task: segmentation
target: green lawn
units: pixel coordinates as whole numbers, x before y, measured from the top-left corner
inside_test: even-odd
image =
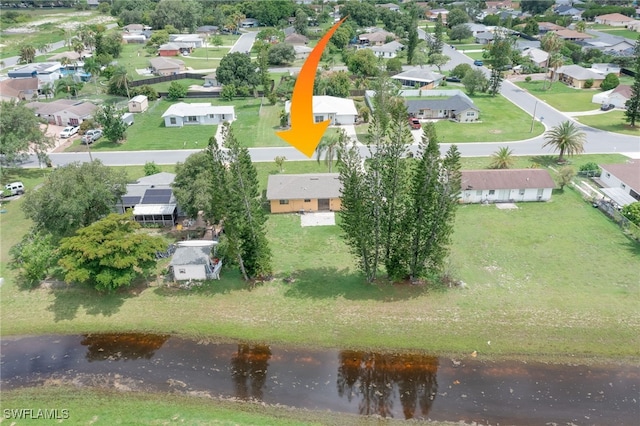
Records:
[[[242,144],[249,147],[266,146],[288,146],[287,142],[277,136],[275,132],[281,130],[279,126],[280,118],[280,113],[284,108],[283,104],[270,105],[265,100],[265,104],[260,107],[261,99],[248,99],[239,104],[235,100],[236,112],[238,118],[232,125],[235,134]]]
[[[600,93],[600,89],[576,89],[568,86],[560,82],[554,82],[550,89],[545,90],[544,87],[548,87],[548,81],[533,81],[529,82],[517,82],[516,85],[549,104],[560,111],[569,112],[588,111],[598,109],[597,105],[591,102],[593,95]]]
[[[197,79],[185,78],[187,79],[173,80],[188,88],[189,86],[194,85],[202,86],[206,80],[202,79]],[[151,85],[156,91],[161,92],[167,92],[170,86],[173,81],[168,81],[164,82]]]
[[[203,47],[201,48],[194,49],[190,55],[190,57],[203,58],[216,58],[220,59],[224,56],[229,52],[230,48],[218,47]]]
[[[481,60],[486,61],[483,56],[483,51],[480,51],[476,52],[464,52],[465,55],[474,60],[478,60],[477,59]]]
[[[620,133],[631,135],[640,136],[640,127],[637,127],[639,122],[635,128],[631,128],[628,123],[624,119],[624,112],[620,110],[612,110],[604,114],[599,114],[587,116],[583,116],[575,117],[576,120],[583,124],[599,129],[611,132]]]
[[[500,210],[492,206],[460,206],[447,269],[468,284],[466,290],[430,290],[426,288],[391,284],[367,285],[356,270],[338,227],[300,228],[298,215],[269,215],[267,229],[273,254],[276,280],[248,290],[236,271],[224,270],[222,279],[191,291],[171,290],[153,285],[102,297],[85,288],[20,290],[11,271],[3,275],[6,280],[0,291],[0,314],[2,335],[99,332],[131,330],[238,339],[261,342],[391,350],[418,349],[440,354],[480,352],[481,356],[531,358],[577,362],[611,358],[628,361],[640,355],[637,270],[640,266],[640,245],[627,239],[613,223],[572,191],[555,192],[550,203],[520,203],[517,210]],[[7,213],[0,216],[4,244],[7,229],[26,231],[27,223],[22,219],[18,201],[9,203]],[[285,163],[286,172],[323,170],[316,162]],[[607,161],[622,157],[603,157],[576,156],[574,166],[583,161]],[[275,164],[263,164],[259,169],[261,183],[275,168]],[[280,281],[284,277],[296,278],[290,285]],[[8,262],[3,248],[3,265]]]
[[[472,43],[466,44],[450,43],[455,46],[457,50],[461,51],[470,50],[483,50],[484,46],[485,45]]]

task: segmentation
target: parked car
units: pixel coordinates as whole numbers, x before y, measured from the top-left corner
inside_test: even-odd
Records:
[[[24,194],[25,190],[23,183],[19,181],[15,182],[13,182],[6,185],[5,186],[4,191],[1,192],[2,197],[5,197]]]
[[[92,130],[88,130],[82,138],[81,141],[82,144],[91,144],[100,138],[103,134],[102,130],[98,129],[90,129]]]
[[[616,107],[612,104],[602,104],[600,109],[603,111],[608,111],[613,109]]]
[[[457,82],[455,83],[461,82],[461,79],[459,77],[453,76],[449,76],[444,79],[448,82]]]
[[[483,66],[483,61],[481,60],[474,60],[474,65],[479,66]]]
[[[417,118],[411,117],[410,116],[409,121],[410,125],[412,129],[421,129],[421,125],[420,121]]]
[[[60,136],[62,138],[68,138],[78,133],[79,127],[71,126],[67,126],[61,131]]]

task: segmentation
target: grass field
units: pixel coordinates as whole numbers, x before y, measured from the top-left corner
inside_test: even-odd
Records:
[[[473,52],[464,52],[465,55],[474,60],[478,60],[477,59],[485,61],[484,57],[483,56],[483,52],[481,51],[475,51]]]
[[[548,81],[532,81],[530,82],[517,82],[516,85],[549,104],[560,111],[569,112],[588,111],[598,109],[598,105],[591,103],[592,96],[600,92],[600,89],[574,89],[560,82],[554,82],[549,90],[543,89],[548,85]]]
[[[4,274],[6,282],[0,289],[2,335],[140,330],[260,341],[333,347],[428,350],[437,353],[467,353],[476,350],[489,357],[541,357],[557,360],[570,357],[630,359],[638,355],[640,315],[637,308],[640,246],[628,240],[615,225],[571,190],[555,192],[550,203],[524,203],[516,210],[500,210],[492,206],[462,206],[458,212],[448,270],[468,284],[466,290],[442,290],[380,283],[374,286],[363,283],[337,227],[300,228],[298,215],[270,215],[267,226],[277,280],[248,290],[236,271],[224,270],[222,280],[189,292],[153,286],[99,297],[91,290],[72,287],[66,290],[21,290],[14,280],[13,271]],[[21,217],[20,200],[7,204],[7,213],[2,216],[3,246],[17,240],[15,235],[6,240],[6,232],[20,234],[29,226]],[[320,171],[327,167],[313,162],[285,163],[286,172]],[[259,165],[261,183],[275,170],[275,163]],[[624,158],[583,156],[574,158],[576,167],[579,161],[611,161]],[[285,285],[280,279],[293,276],[296,282]],[[7,262],[4,246],[2,263]]]
[[[611,132],[619,133],[638,136],[640,137],[640,123],[637,124],[635,128],[631,128],[627,122],[625,122],[624,112],[620,110],[613,110],[603,114],[575,117],[576,120],[583,124],[599,129]]]
[[[190,56],[190,57],[201,58],[207,58],[211,59],[216,58],[220,59],[224,56],[229,52],[230,48],[220,47],[203,47],[201,48],[194,49]]]

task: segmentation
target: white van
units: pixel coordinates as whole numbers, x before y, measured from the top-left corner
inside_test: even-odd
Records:
[[[19,195],[24,194],[25,191],[24,186],[22,182],[15,182],[5,185],[5,190],[9,192],[8,196]]]

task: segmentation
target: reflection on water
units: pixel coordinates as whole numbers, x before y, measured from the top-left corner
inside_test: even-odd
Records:
[[[455,361],[422,354],[386,354],[347,350],[315,350],[244,344],[217,344],[192,341],[164,335],[109,334],[77,336],[43,336],[1,340],[0,362],[2,390],[42,384],[49,380],[77,385],[115,387],[123,389],[206,394],[303,408],[399,418],[427,418],[438,421],[460,421],[487,424],[535,425],[553,424],[637,425],[640,417],[640,371],[637,366],[589,366],[512,362],[490,363],[475,359]]]
[[[392,417],[394,401],[400,401],[405,419],[418,418],[426,418],[437,392],[437,384],[436,375],[438,367],[438,358],[432,356],[384,354],[354,351],[341,351],[339,355],[340,365],[338,369],[337,389],[340,397],[346,396],[349,401],[359,400],[358,404],[359,414],[368,415],[376,414],[385,417]]]

